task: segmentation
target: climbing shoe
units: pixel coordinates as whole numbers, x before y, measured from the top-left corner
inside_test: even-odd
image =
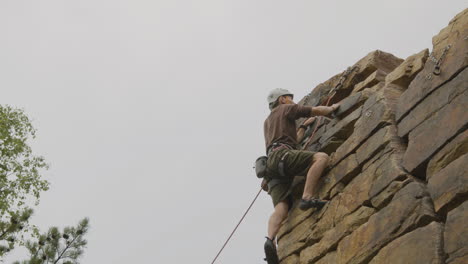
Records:
[[[268,264],[279,264],[279,262],[277,254],[276,247],[273,240],[272,240],[267,237],[266,237],[267,239],[264,245],[265,254],[266,256],[265,260],[266,260]]]
[[[301,200],[299,204],[299,208],[302,210],[306,210],[310,208],[315,208],[320,209],[329,201],[318,200],[320,199],[312,198],[314,199],[307,200],[301,199]]]

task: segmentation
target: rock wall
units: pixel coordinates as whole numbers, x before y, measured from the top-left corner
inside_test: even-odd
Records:
[[[331,165],[320,180],[320,197],[331,201],[319,211],[312,209],[303,212],[294,206],[280,231],[278,253],[282,264],[325,263],[351,264],[404,263],[449,263],[453,264],[468,263],[468,82],[468,8],[452,20],[433,40],[432,54],[426,49],[404,60],[382,51],[374,51],[340,74],[319,85],[298,103],[313,106],[342,102],[335,119],[321,118],[306,131],[307,138],[301,144],[310,150],[327,152],[331,157]],[[298,200],[302,192],[304,178],[296,177],[294,194]]]

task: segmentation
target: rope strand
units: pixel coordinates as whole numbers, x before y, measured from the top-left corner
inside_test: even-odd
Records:
[[[213,260],[211,264],[214,264],[216,260],[219,256],[231,238],[243,220],[253,205],[263,189],[263,186],[262,186],[253,200],[244,214],[226,241],[216,256]]]

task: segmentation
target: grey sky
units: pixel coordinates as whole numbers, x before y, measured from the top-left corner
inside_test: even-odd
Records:
[[[299,100],[319,83],[342,71],[373,50],[379,49],[404,58],[431,46],[431,39],[458,13],[466,7],[466,0],[325,1],[303,0],[294,1],[264,0],[251,1],[109,0],[0,0],[0,103],[24,108],[39,131],[33,145],[35,152],[46,157],[52,168],[43,175],[52,183],[51,190],[44,195],[32,221],[43,228],[75,224],[85,215],[91,218],[88,248],[81,263],[89,263],[210,263],[258,190],[260,185],[252,169],[255,158],[264,153],[262,124],[268,113],[266,94],[274,87],[290,88]],[[227,264],[262,263],[266,221],[272,209],[270,198],[264,192],[217,262]],[[7,264],[25,253],[18,252],[5,259]]]

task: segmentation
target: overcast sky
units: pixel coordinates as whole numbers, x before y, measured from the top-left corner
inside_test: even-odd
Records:
[[[176,0],[0,0],[0,103],[23,108],[32,119],[38,133],[32,144],[35,152],[46,157],[52,167],[42,175],[51,182],[51,189],[43,195],[32,222],[42,227],[74,225],[85,216],[90,217],[91,229],[87,237],[89,243],[82,260],[83,264],[176,263],[210,263],[259,189],[259,183],[252,168],[255,159],[264,153],[263,122],[268,114],[266,94],[275,87],[289,88],[299,100],[318,84],[341,72],[371,51],[379,49],[404,58],[432,46],[431,39],[458,13],[467,7],[465,0],[359,0],[355,1],[279,0],[232,1],[214,0],[183,1]],[[263,193],[217,262],[226,264],[263,263],[263,246],[267,220],[273,208],[270,197]],[[8,256],[6,264],[25,255],[20,251]]]

